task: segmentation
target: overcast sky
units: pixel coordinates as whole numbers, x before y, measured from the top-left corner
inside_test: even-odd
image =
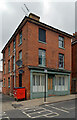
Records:
[[[27,11],[24,5],[24,3],[25,3],[30,11],[31,12],[35,13],[36,15],[40,16],[40,21],[52,26],[68,33],[73,34],[75,31],[75,0],[60,0],[62,1],[58,0],[37,0],[37,2],[36,2],[33,0],[2,0],[3,2],[4,3],[0,3],[0,52],[1,52],[2,49],[5,45],[11,36],[14,32],[17,27],[24,17],[25,16],[25,12],[28,13],[27,12]],[[2,65],[0,63],[0,71]],[[0,53],[0,55],[0,60],[2,56]],[[24,12],[22,9],[22,8],[26,11]],[[22,1],[24,2],[21,2]]]

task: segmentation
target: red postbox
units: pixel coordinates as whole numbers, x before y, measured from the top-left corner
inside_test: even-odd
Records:
[[[25,99],[25,87],[15,87],[13,91],[14,93],[14,97],[16,100],[21,99]]]

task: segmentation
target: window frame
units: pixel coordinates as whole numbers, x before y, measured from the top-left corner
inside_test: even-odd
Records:
[[[59,48],[63,48],[64,50],[64,37],[59,35],[59,39],[58,37],[59,43]],[[62,43],[61,44],[63,45],[60,45],[60,43],[61,41]]]
[[[39,42],[46,43],[46,30],[45,29],[39,28]],[[43,31],[44,31],[44,35],[43,35]],[[44,37],[42,38],[42,37]],[[42,32],[42,33],[41,33]],[[42,35],[41,35],[42,34]],[[44,39],[43,38],[44,38]]]
[[[6,72],[5,68],[6,70],[5,65],[4,63],[4,65],[4,75]]]
[[[8,56],[10,56],[10,44],[8,47]]]
[[[13,50],[15,50],[16,46],[16,37],[13,41]]]
[[[8,74],[10,71],[10,60],[8,60]]]
[[[13,66],[12,70],[15,71],[15,56],[13,56]]]
[[[19,45],[23,44],[22,43],[22,30],[19,34]]]
[[[64,54],[60,53],[59,54],[59,69],[64,69],[64,59]],[[63,63],[61,60],[60,62],[60,56],[62,56],[63,58]],[[63,66],[63,67],[60,67],[60,63],[62,62]]]
[[[39,47],[39,51],[38,60],[39,66],[46,66],[46,50],[44,49],[40,49]],[[42,63],[40,63],[40,59],[42,59],[42,62],[41,60]],[[40,53],[41,53],[41,54],[40,55]],[[44,55],[44,56],[43,57],[43,55]]]
[[[8,79],[8,88],[10,88],[10,76]]]
[[[5,87],[5,79],[4,77],[3,87]]]

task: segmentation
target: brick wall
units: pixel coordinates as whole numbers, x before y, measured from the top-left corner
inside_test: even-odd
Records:
[[[22,50],[22,62],[23,60],[22,70],[25,72],[21,75],[23,76],[22,79],[22,87],[25,87],[27,91],[27,99],[31,98],[30,97],[30,72],[27,66],[30,65],[34,66],[38,66],[38,49],[41,48],[46,50],[46,67],[51,68],[58,69],[59,55],[58,57],[59,53],[65,54],[64,55],[64,68],[67,70],[71,71],[71,42],[70,38],[69,38],[65,36],[63,36],[64,38],[64,48],[66,49],[60,49],[58,46],[59,41],[58,43],[58,38],[59,34],[55,32],[51,31],[47,29],[46,30],[46,44],[41,43],[37,40],[39,40],[38,32],[39,30],[39,26],[31,23],[29,22],[28,22],[23,26],[22,31],[22,45],[19,46],[19,34],[17,34],[16,39],[16,62],[19,58],[19,51]],[[8,73],[8,60],[10,60],[10,64],[12,75],[14,75],[13,71],[12,70],[12,59],[14,55],[13,48],[13,40],[10,44],[10,56],[8,56],[8,46],[5,50],[5,62],[6,68],[6,72],[5,76],[3,73],[3,81],[5,77],[6,83],[6,87],[4,88],[3,86],[3,93],[7,94],[11,91],[11,87],[12,85],[13,79],[10,73]],[[16,87],[19,87],[19,73],[20,67],[19,69],[17,65],[16,66]],[[8,88],[8,77],[10,77],[11,81],[10,88]],[[4,66],[4,63],[3,64]],[[4,74],[4,71],[3,72]]]

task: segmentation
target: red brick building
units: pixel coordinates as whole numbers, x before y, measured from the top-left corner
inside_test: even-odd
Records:
[[[46,94],[48,98],[48,96],[57,95],[63,95],[70,94],[71,86],[70,88],[71,80],[71,76],[70,78],[71,70],[71,41],[72,35],[68,34],[69,33],[64,32],[45,24],[41,22],[40,21],[40,17],[30,13],[28,17],[26,15],[25,17],[20,24],[8,42],[5,46],[2,51],[3,55],[3,92],[4,94],[8,94],[13,93],[13,88],[16,87],[25,87],[27,94],[26,92],[27,99],[30,99],[42,97],[44,96],[45,86],[45,74],[46,76]],[[21,64],[19,67],[18,67],[16,63],[19,59]]]
[[[72,93],[77,93],[77,33],[75,33],[73,38],[72,47],[72,86],[71,84],[72,89]]]
[[[2,91],[2,71],[0,71],[0,94]]]

